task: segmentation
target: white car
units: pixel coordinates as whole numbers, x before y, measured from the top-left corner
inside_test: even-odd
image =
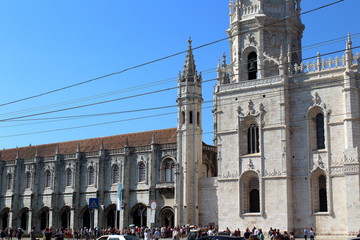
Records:
[[[99,240],[138,240],[140,239],[135,236],[131,235],[104,235],[98,238],[96,239]]]

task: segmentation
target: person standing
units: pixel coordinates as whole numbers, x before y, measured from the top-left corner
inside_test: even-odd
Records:
[[[311,227],[309,232],[310,240],[314,240],[315,236],[315,233],[312,227]]]
[[[34,226],[31,231],[30,234],[30,239],[32,240],[36,240],[36,235],[35,237],[36,233],[35,226]]]
[[[21,228],[19,228],[17,234],[17,236],[18,240],[21,240],[21,238],[23,234],[23,232]]]
[[[304,228],[304,239],[307,240],[308,234],[308,229],[306,228]]]
[[[144,240],[150,240],[151,238],[151,233],[150,229],[146,228],[144,232]]]
[[[161,231],[160,233],[159,228],[156,228],[155,233],[154,231],[154,236],[155,240],[159,240],[161,236]]]

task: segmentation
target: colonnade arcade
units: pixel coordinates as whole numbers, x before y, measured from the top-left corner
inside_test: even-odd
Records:
[[[79,227],[88,227],[86,228],[97,226],[102,227],[115,227],[116,223],[116,219],[120,219],[120,212],[116,210],[116,204],[111,204],[103,211],[89,209],[86,205],[79,213],[76,218],[75,215],[74,210],[68,206],[65,206],[56,213],[48,207],[43,207],[36,213],[34,213],[26,207],[21,209],[16,215],[8,208],[4,208],[0,213],[0,228],[5,229],[10,227],[15,228],[19,227],[26,231],[30,231],[33,226],[40,230],[44,230],[48,227],[73,229]],[[146,205],[142,203],[138,203],[132,207],[129,216],[129,220],[128,222],[140,227],[143,226],[148,226],[150,219],[150,208]],[[174,210],[170,207],[166,206],[158,210],[156,220],[156,225],[161,226],[174,226]],[[97,220],[102,211],[103,212],[103,223],[99,226]],[[58,223],[56,226],[52,223]]]

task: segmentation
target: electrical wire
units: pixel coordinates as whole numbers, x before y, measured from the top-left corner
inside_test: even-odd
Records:
[[[82,85],[112,76],[121,74],[129,71],[135,69],[139,68],[158,62],[180,55],[188,52],[188,50],[185,50],[172,54],[150,61],[137,65],[115,72],[111,73],[98,77],[87,80],[63,87],[38,94],[20,99],[7,102],[0,104],[0,107],[20,102],[43,96],[64,90]],[[292,18],[297,18],[300,16],[314,12],[340,3],[346,0],[339,0],[313,9],[298,14],[292,17],[287,17],[278,21],[273,22],[268,24],[264,24],[263,28],[266,27],[287,21]],[[224,38],[213,41],[193,48],[195,50],[202,48],[224,41],[232,38],[233,36],[228,37]],[[239,36],[248,33],[252,31],[249,30],[238,34]]]

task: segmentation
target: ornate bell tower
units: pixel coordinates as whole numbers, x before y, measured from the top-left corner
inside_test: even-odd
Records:
[[[183,71],[179,74],[178,87],[178,96],[177,100],[178,110],[178,124],[177,128],[178,134],[177,138],[178,150],[177,159],[179,166],[179,172],[177,176],[176,193],[176,216],[177,224],[181,225],[189,223],[194,224],[198,224],[199,220],[198,191],[199,182],[198,181],[201,173],[202,159],[202,107],[202,80],[201,75],[197,73],[192,49],[191,40],[189,40],[188,50]]]
[[[301,0],[231,0],[229,5],[230,9],[230,26],[227,32],[230,39],[230,57],[232,66],[230,70],[230,75],[234,78],[230,81],[235,82],[264,78],[279,75],[280,56],[282,51],[284,57],[287,53],[288,62],[295,63],[300,63],[302,58],[301,47],[301,42],[304,26],[301,22],[299,14],[301,10],[300,4]]]

